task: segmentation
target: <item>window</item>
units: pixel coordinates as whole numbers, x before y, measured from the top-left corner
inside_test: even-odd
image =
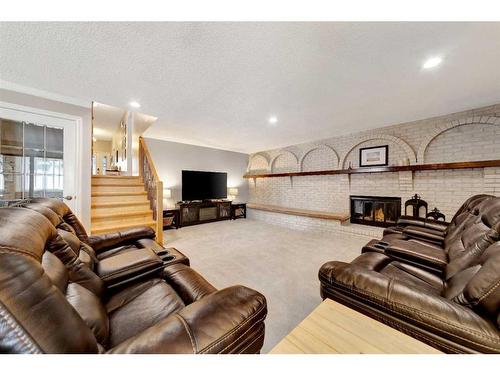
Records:
[[[29,123],[0,119],[0,206],[4,206],[12,202],[33,197],[47,197],[62,198],[63,194],[63,129]]]

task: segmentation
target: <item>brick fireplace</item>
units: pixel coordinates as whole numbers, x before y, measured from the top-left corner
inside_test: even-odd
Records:
[[[369,225],[382,227],[386,227],[394,225],[401,214],[401,197],[365,196],[350,196],[350,219],[351,223]]]

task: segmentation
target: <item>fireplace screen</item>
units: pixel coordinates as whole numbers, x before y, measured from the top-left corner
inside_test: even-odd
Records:
[[[358,196],[350,196],[351,206],[351,222],[362,224],[387,227],[395,224],[401,213],[401,198],[397,197]]]

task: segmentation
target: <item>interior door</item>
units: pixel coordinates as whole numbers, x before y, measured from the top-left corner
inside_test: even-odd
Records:
[[[5,206],[24,199],[40,197],[48,197],[61,199],[65,201],[75,213],[79,214],[79,206],[77,202],[77,189],[79,181],[79,169],[77,154],[79,147],[77,140],[77,127],[73,119],[60,117],[56,114],[48,112],[42,113],[35,113],[27,108],[4,103],[0,103],[0,206]]]

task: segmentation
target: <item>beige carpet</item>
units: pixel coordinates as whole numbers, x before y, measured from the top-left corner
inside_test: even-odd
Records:
[[[241,284],[257,290],[267,297],[269,314],[266,320],[266,335],[263,353],[267,353],[271,349],[321,302],[317,273],[323,263],[330,260],[350,261],[360,254],[360,249],[369,239],[365,237],[343,234],[322,234],[292,230],[249,219],[218,222],[165,231],[165,244],[169,247],[175,247],[190,258],[192,266],[210,282],[219,289],[233,285]]]

